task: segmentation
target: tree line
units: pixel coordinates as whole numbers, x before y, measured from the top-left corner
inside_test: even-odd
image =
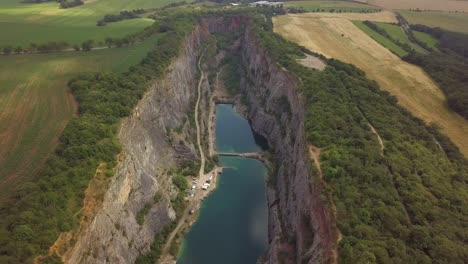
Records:
[[[84,1],[82,0],[24,0],[21,2],[26,3],[39,3],[50,2],[54,1],[60,3],[59,7],[63,9],[79,6],[84,4]]]
[[[447,97],[447,103],[450,108],[468,120],[468,53],[465,51],[468,46],[468,35],[452,32],[439,28],[432,28],[422,25],[411,25],[411,29],[429,34],[438,39],[439,43],[438,45],[439,51],[431,51],[431,53],[425,55],[412,52],[402,59],[406,61],[417,65],[423,68],[437,83]]]
[[[447,103],[450,108],[466,119],[468,119],[468,59],[465,59],[452,53],[436,52],[432,52],[426,55],[415,53],[413,52],[403,58],[406,61],[421,67],[434,79],[447,97]]]
[[[438,27],[434,28],[429,27],[424,25],[417,24],[409,26],[413,30],[430,34],[437,39],[439,44],[439,48],[451,51],[464,58],[468,58],[468,35],[466,34],[456,32],[452,32]]]
[[[121,47],[136,44],[134,43],[140,42],[157,33],[162,33],[173,29],[168,23],[163,21],[161,26],[157,28],[153,26],[150,26],[141,31],[122,38],[113,38],[109,37],[105,38],[104,42],[97,42],[93,40],[86,40],[79,44],[72,44],[62,41],[53,41],[41,44],[31,43],[28,47],[24,48],[20,46],[7,45],[1,48],[0,51],[5,55],[27,53],[32,53],[39,52],[37,53],[57,52],[69,50],[82,51],[89,51],[96,47],[101,49],[105,44],[108,48],[115,47]]]
[[[362,23],[364,24],[374,31],[378,33],[391,41],[400,47],[404,50],[408,52],[411,52],[415,50],[407,43],[404,43],[399,40],[394,38],[384,29],[378,26],[377,24],[367,20]]]
[[[106,15],[100,20],[97,22],[97,26],[104,26],[108,23],[120,21],[130,19],[139,18],[140,16],[138,15],[145,13],[145,9],[136,9],[134,10],[129,10],[131,11],[125,10],[120,12],[119,14],[115,15],[110,14]]]
[[[24,0],[21,2],[26,3],[42,3],[47,2],[58,1],[56,0]]]
[[[64,9],[79,6],[84,4],[84,1],[82,0],[73,0],[69,1],[65,0],[58,0],[58,1],[60,4],[60,8]]]
[[[16,54],[29,53],[33,53],[37,52],[38,53],[57,52],[71,50],[80,51],[80,50],[84,51],[88,51],[92,50],[95,45],[96,44],[94,40],[86,40],[79,44],[71,44],[67,42],[63,41],[53,41],[41,44],[31,43],[28,47],[24,48],[21,46],[17,46],[15,47],[11,45],[7,45],[0,49],[4,55]],[[117,43],[117,42],[121,43],[130,44],[130,41],[126,41],[127,38],[120,39],[113,39],[111,43]]]

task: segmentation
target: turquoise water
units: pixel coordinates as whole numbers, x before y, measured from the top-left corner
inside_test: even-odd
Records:
[[[218,104],[216,107],[216,148],[218,152],[240,153],[245,152],[255,152],[263,150],[255,141],[253,132],[247,120],[234,111],[233,106],[229,104]]]
[[[226,157],[220,156],[220,164],[225,167],[218,181],[216,190],[203,202],[198,220],[186,235],[177,264],[254,264],[258,258],[264,253],[267,245],[267,208],[265,190],[265,182],[267,171],[263,164],[257,160],[235,157]],[[248,122],[237,114],[230,105],[217,105],[217,120],[216,127],[218,152],[249,152],[258,151],[262,148],[256,144]]]

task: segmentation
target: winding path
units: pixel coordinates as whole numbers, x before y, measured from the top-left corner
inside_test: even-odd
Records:
[[[199,174],[199,178],[200,178],[204,175],[205,161],[205,157],[201,143],[201,132],[198,115],[199,117],[199,105],[201,97],[201,86],[203,82],[205,73],[204,72],[201,66],[201,61],[203,57],[206,50],[206,48],[205,48],[200,57],[198,61],[198,68],[201,74],[198,85],[197,90],[197,99],[195,107],[195,122],[197,133],[197,144],[200,155],[201,164],[200,167]]]
[[[199,176],[200,180],[204,174],[205,164],[205,157],[202,146],[201,141],[201,131],[199,122],[198,118],[199,114],[199,105],[201,97],[201,88],[203,81],[205,77],[205,74],[201,66],[201,61],[205,53],[206,49],[205,47],[198,61],[197,66],[201,74],[198,84],[197,91],[197,99],[195,107],[195,121],[197,136],[197,144],[200,155],[201,165],[200,164]],[[160,259],[160,263],[167,263],[170,261],[169,258],[168,251],[173,240],[176,235],[182,227],[183,227],[191,209],[196,202],[196,199],[192,199],[185,210],[178,223],[167,239],[167,240],[162,250],[161,258]]]

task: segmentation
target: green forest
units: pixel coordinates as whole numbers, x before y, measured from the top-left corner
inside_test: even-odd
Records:
[[[335,60],[326,60],[328,66],[323,72],[307,68],[298,64],[295,59],[305,53],[314,54],[305,49],[283,39],[271,31],[271,22],[257,19],[255,31],[262,45],[277,62],[300,78],[306,102],[306,116],[305,125],[308,142],[322,148],[321,162],[328,193],[332,196],[338,211],[338,226],[344,238],[339,245],[339,263],[463,263],[468,257],[468,247],[466,243],[466,228],[468,192],[468,162],[451,142],[434,127],[429,127],[397,104],[397,99],[379,88],[376,82],[368,80],[362,71],[351,65]],[[382,153],[377,138],[368,125],[373,125],[383,141],[384,149]]]
[[[0,263],[21,263],[32,262],[32,257],[45,253],[57,238],[59,233],[71,230],[78,225],[85,189],[100,163],[108,163],[108,177],[113,177],[112,169],[121,147],[116,137],[120,120],[130,114],[133,108],[142,97],[150,81],[163,75],[172,58],[177,55],[182,41],[196,22],[195,17],[189,14],[175,14],[164,18],[154,24],[152,32],[160,35],[154,48],[139,65],[131,67],[129,71],[121,74],[113,73],[83,74],[68,83],[79,105],[79,115],[73,118],[66,127],[60,139],[60,143],[55,153],[50,158],[35,182],[26,183],[16,194],[13,201],[0,211]]]

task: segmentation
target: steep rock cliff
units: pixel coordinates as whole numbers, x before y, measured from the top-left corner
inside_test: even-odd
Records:
[[[276,175],[271,175],[268,197],[269,203],[269,233],[270,245],[267,257],[269,263],[278,263],[280,254],[285,259],[297,263],[330,263],[335,262],[333,256],[336,249],[337,231],[332,208],[322,191],[323,182],[312,170],[312,163],[307,151],[307,145],[304,128],[305,114],[304,101],[299,90],[300,82],[293,74],[282,68],[269,57],[267,51],[262,47],[252,28],[248,25],[243,36],[240,49],[243,72],[241,83],[241,89],[248,102],[248,117],[255,131],[267,139],[275,155]]]
[[[193,110],[192,105],[195,91],[197,70],[196,65],[199,47],[205,40],[209,33],[204,28],[199,26],[186,39],[179,56],[173,61],[168,69],[164,79],[157,81],[152,85],[134,110],[131,116],[123,121],[119,134],[119,138],[123,146],[123,152],[115,170],[115,175],[104,198],[102,207],[84,230],[79,235],[73,248],[65,257],[66,263],[132,263],[143,252],[147,251],[156,234],[166,225],[175,218],[175,214],[171,206],[170,197],[174,195],[174,188],[171,181],[172,177],[170,170],[189,159],[193,159],[197,156],[194,146],[190,142],[187,121],[187,113]],[[140,226],[136,220],[136,215],[147,204],[152,204],[151,208],[146,215],[144,223]],[[183,127],[182,140],[172,143],[170,139],[172,129]],[[154,197],[158,193],[161,197],[160,201],[154,202]]]

